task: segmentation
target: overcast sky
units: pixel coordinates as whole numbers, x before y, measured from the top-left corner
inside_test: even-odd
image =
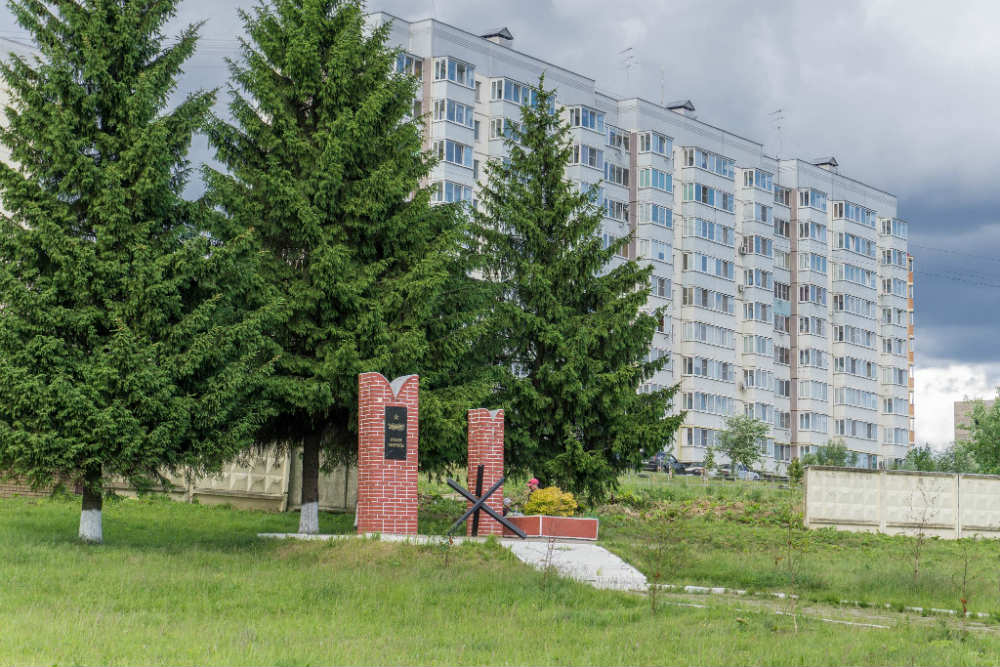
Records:
[[[836,155],[841,172],[898,196],[900,217],[910,222],[910,249],[916,260],[917,441],[943,446],[952,439],[952,401],[966,397],[991,397],[1000,383],[1000,357],[997,353],[1000,318],[1000,138],[996,128],[1000,97],[1000,43],[994,30],[1000,23],[1000,2],[964,0],[950,3],[909,0],[821,1],[641,0],[369,0],[368,10],[384,10],[408,20],[432,16],[475,33],[506,25],[515,37],[515,48],[596,79],[600,90],[655,99],[691,98],[701,119],[763,143],[768,154],[808,159],[822,155]],[[206,19],[201,48],[188,67],[181,91],[222,86],[227,73],[222,58],[233,54],[240,26],[235,8],[252,6],[252,0],[182,0],[177,24]],[[26,38],[5,7],[0,10],[0,40]],[[630,46],[635,57],[628,75],[620,52]],[[780,137],[771,114],[780,108],[783,119]],[[192,158],[199,162],[208,155],[202,141]]]

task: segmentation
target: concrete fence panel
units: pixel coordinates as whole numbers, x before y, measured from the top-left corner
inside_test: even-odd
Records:
[[[833,527],[843,530],[881,532],[888,534],[922,534],[949,539],[975,535],[1000,537],[1000,476],[968,475],[903,471],[876,471],[818,466],[809,466],[805,476],[805,525],[810,528]]]

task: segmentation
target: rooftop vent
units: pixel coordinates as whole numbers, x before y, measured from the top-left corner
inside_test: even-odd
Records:
[[[837,171],[839,164],[834,156],[828,156],[817,158],[811,161],[811,164],[830,171]]]
[[[694,118],[695,106],[690,100],[678,100],[665,105],[667,109],[686,116]]]
[[[512,46],[514,38],[512,34],[507,27],[501,27],[480,35],[483,38],[500,45],[508,47]]]

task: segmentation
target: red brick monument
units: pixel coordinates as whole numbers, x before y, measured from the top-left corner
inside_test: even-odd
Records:
[[[357,533],[417,534],[417,482],[418,460],[419,381],[418,375],[401,376],[390,382],[379,373],[364,373],[359,375]]]
[[[489,489],[504,476],[504,410],[491,410],[480,408],[468,410],[468,488],[474,492],[477,487],[478,466],[483,464],[482,490]],[[494,519],[484,512],[478,512],[476,516],[470,517],[467,521],[467,535],[473,535],[473,525],[478,515],[478,535],[503,535],[503,527]],[[501,486],[487,499],[486,504],[502,516],[503,512],[503,487]],[[471,501],[467,506],[472,507]]]

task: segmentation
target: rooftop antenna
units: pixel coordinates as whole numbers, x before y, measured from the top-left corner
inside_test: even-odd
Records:
[[[661,95],[660,98],[660,106],[664,106],[665,104],[664,92],[665,88],[665,71],[664,66],[661,65],[660,70]]]
[[[636,63],[636,58],[633,52],[633,47],[628,47],[617,54],[621,57],[626,73],[626,86],[630,91],[630,73],[632,68]],[[629,94],[627,89],[626,94]]]
[[[783,144],[782,129],[785,118],[783,114],[783,109],[779,108],[769,114],[777,135],[778,143],[779,145],[777,158],[778,156],[780,158],[783,153]]]

